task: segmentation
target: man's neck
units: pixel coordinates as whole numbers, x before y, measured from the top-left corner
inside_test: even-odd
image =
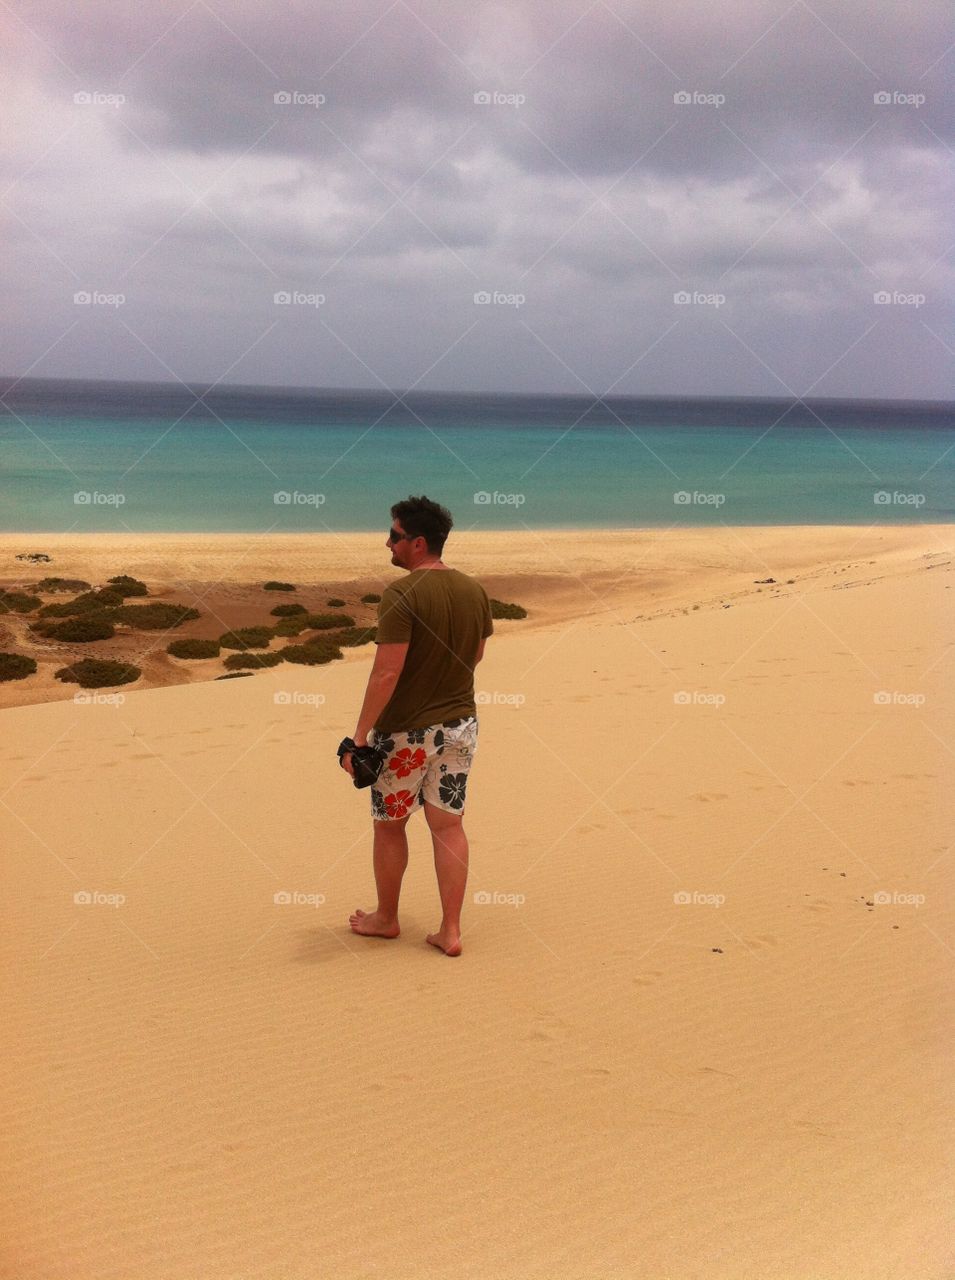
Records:
[[[426,562],[416,566],[411,572],[428,569],[429,570],[435,569],[438,570],[446,570],[450,567],[446,565],[440,560]]]

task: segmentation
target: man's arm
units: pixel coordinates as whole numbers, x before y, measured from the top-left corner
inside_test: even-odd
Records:
[[[378,644],[375,660],[369,678],[356,730],[352,736],[357,745],[362,746],[366,743],[367,735],[391,698],[403,668],[410,642]]]
[[[481,661],[484,655],[485,643],[487,637],[482,637],[480,641],[479,646],[475,660],[475,666]]]

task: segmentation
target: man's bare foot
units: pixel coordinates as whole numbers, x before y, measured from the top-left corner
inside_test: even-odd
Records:
[[[388,938],[397,938],[401,932],[397,920],[389,922],[383,919],[377,910],[368,914],[359,908],[350,917],[350,925],[353,932],[365,936],[374,936]]]
[[[460,932],[443,930],[436,933],[427,935],[426,939],[428,943],[437,947],[449,956],[460,956],[462,951]]]

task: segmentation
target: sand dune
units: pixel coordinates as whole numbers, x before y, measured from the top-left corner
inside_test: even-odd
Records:
[[[371,653],[319,668],[279,667],[248,679],[125,691],[122,703],[58,701],[3,711],[1,823],[10,874],[5,929],[4,1201],[0,1274],[21,1280],[313,1280],[314,1276],[563,1280],[942,1280],[955,1274],[950,1218],[952,1121],[952,530],[925,528],[554,534],[538,542],[464,534],[449,559],[533,609],[526,623],[500,623],[476,676],[481,732],[466,814],[472,854],[462,959],[451,962],[423,941],[440,917],[424,820],[412,820],[400,940],[356,939],[346,922],[355,906],[372,907],[369,804],[336,767],[334,746],[354,725]],[[59,574],[160,576],[168,548],[5,535],[0,550],[54,549]],[[374,538],[342,559],[330,544],[303,548],[293,576],[334,581],[390,580]],[[196,537],[174,565],[183,582],[210,582],[226,570],[226,545]],[[293,548],[252,551],[237,582],[290,571]]]

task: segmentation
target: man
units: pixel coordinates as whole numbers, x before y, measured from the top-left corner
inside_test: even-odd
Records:
[[[391,506],[392,524],[387,541],[393,564],[408,571],[408,576],[386,587],[379,606],[377,652],[353,739],[356,744],[368,743],[388,753],[383,770],[370,792],[374,828],[374,871],[379,902],[374,912],[355,911],[349,923],[356,934],[389,938],[399,937],[398,904],[402,878],[408,862],[407,821],[416,808],[422,808],[432,836],[436,872],[443,913],[440,929],[426,940],[450,956],[461,955],[460,915],[467,881],[469,845],[462,825],[466,788],[478,736],[473,675],[493,628],[489,599],[477,580],[443,563],[441,551],[454,522],[447,509],[421,495]],[[352,754],[345,753],[341,763],[353,777]]]

